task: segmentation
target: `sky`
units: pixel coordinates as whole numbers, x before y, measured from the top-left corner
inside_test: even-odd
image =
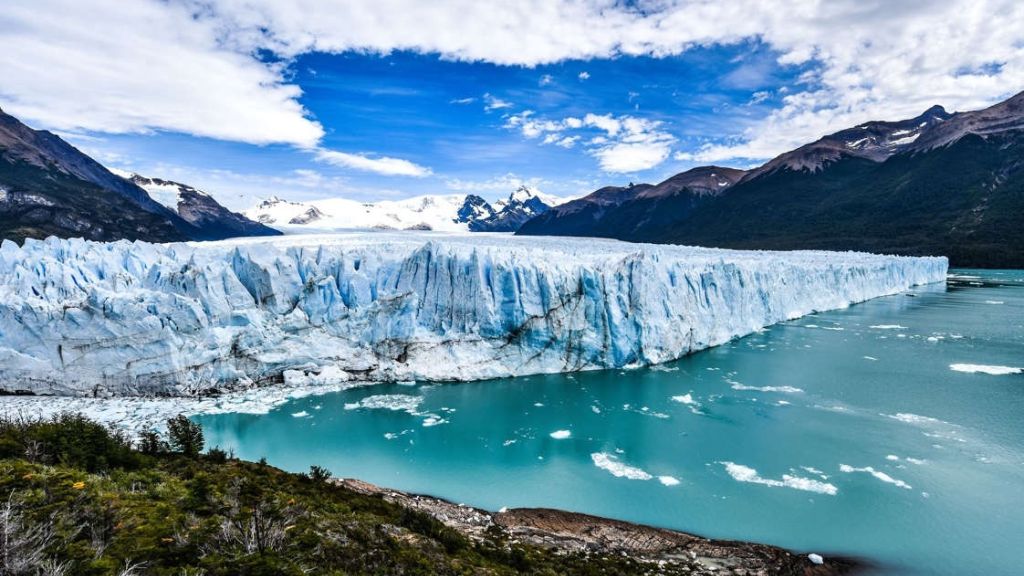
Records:
[[[816,138],[865,121],[909,118],[938,103],[952,111],[982,108],[1024,90],[1024,3],[1017,0],[623,1],[603,0],[106,0],[10,0],[0,12],[0,107],[33,127],[52,130],[108,166],[181,181],[206,190],[231,208],[244,209],[271,195],[298,201],[340,196],[368,201],[426,194],[476,194],[495,200],[524,183],[556,195],[581,195],[603,185],[658,181],[698,165],[752,166]]]

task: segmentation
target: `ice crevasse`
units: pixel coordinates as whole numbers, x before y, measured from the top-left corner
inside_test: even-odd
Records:
[[[826,252],[756,252],[628,243],[590,239],[368,232],[361,233],[172,244],[47,239],[0,245],[0,387],[8,392],[94,396],[125,395],[189,395],[283,382],[314,385],[328,381],[466,380],[660,363],[747,334],[776,322],[906,290],[911,286],[945,280],[947,259]]]

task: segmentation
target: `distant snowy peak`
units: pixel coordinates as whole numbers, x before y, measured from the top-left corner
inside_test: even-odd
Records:
[[[274,197],[264,200],[245,212],[248,217],[265,224],[294,227],[295,231],[342,229],[367,229],[513,232],[527,220],[569,200],[545,194],[533,188],[521,186],[504,199],[492,203],[477,195],[426,195],[401,200],[364,203],[342,198],[334,198],[309,202],[293,202]]]

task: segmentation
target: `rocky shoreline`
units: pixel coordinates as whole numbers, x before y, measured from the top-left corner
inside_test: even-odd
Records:
[[[746,542],[708,539],[681,532],[560,510],[537,508],[504,509],[493,512],[450,502],[439,498],[387,489],[356,479],[336,479],[336,483],[357,493],[379,496],[385,500],[429,515],[474,541],[492,540],[496,532],[511,544],[527,544],[567,554],[620,555],[650,566],[653,573],[664,574],[761,576],[778,575],[828,576],[859,573],[866,564],[849,558],[797,554],[778,547]]]

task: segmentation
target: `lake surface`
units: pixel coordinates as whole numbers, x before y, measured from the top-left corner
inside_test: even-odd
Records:
[[[336,474],[488,508],[539,506],[567,509],[677,529],[712,537],[760,541],[807,552],[861,556],[877,564],[877,574],[1011,574],[1024,567],[1024,375],[995,368],[1024,368],[1024,271],[961,271],[948,283],[800,319],[663,366],[646,369],[581,373],[442,385],[381,385],[296,400],[266,415],[236,414],[200,416],[209,444],[232,448],[242,459],[260,459],[289,470],[304,471],[312,464],[324,465]]]

